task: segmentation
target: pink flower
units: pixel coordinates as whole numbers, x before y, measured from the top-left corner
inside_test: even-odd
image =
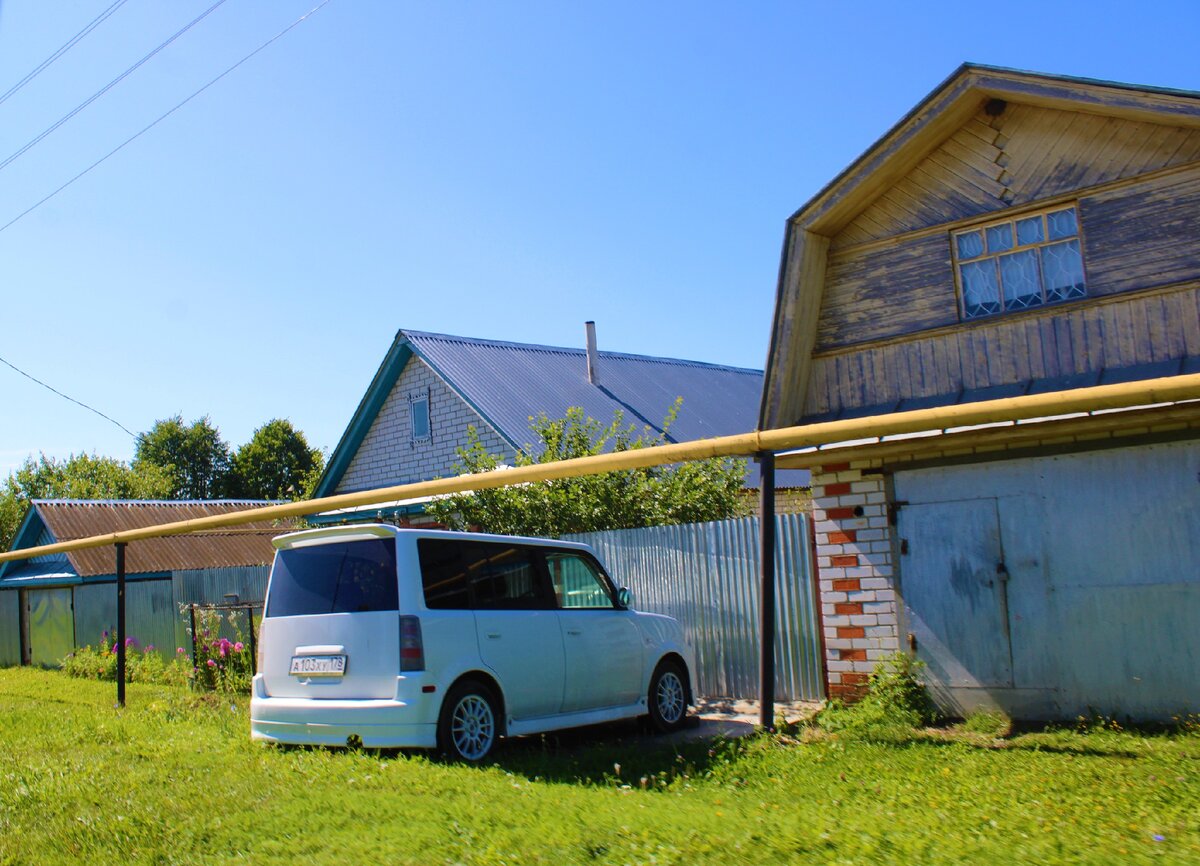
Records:
[[[185,653],[185,651],[183,647],[178,647],[176,651],[178,653],[177,654],[181,655]]]
[[[215,667],[217,666],[217,662],[211,658],[206,661],[207,666],[211,667]]]
[[[243,651],[245,645],[239,641],[235,643],[234,642],[233,647],[234,651],[239,652]]]

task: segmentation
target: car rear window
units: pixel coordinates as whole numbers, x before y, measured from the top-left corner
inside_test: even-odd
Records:
[[[324,544],[280,550],[272,569],[265,616],[275,617],[372,611],[398,610],[398,598],[395,539],[387,538]]]

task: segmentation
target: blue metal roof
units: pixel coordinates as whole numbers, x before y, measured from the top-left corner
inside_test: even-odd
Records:
[[[587,381],[586,350],[475,339],[411,331],[403,332],[416,354],[428,363],[515,447],[530,441],[529,417],[543,411],[551,418],[561,417],[569,407],[582,407],[586,414],[605,423],[621,410],[627,422],[661,431],[664,418],[677,398],[684,398],[679,414],[668,434],[672,442],[747,432],[754,429],[763,378],[761,371],[682,360],[600,351],[596,385]]]
[[[668,433],[669,441],[684,441],[750,432],[756,428],[763,381],[762,371],[685,360],[603,351],[598,352],[597,383],[587,381],[587,350],[471,338],[402,329],[331,459],[316,495],[331,494],[403,367],[413,354],[426,363],[515,449],[531,443],[530,419],[543,412],[550,418],[562,417],[568,408],[581,407],[586,415],[607,424],[621,410],[626,423],[661,431],[665,417],[677,398],[683,398],[680,410]],[[808,472],[791,470],[777,472],[777,486],[808,486]],[[747,486],[757,486],[757,467],[750,465],[747,474]]]

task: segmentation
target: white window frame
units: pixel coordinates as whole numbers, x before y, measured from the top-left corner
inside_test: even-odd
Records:
[[[1087,298],[1087,283],[1077,202],[1071,202],[950,231],[950,244],[962,318],[971,320]],[[1080,282],[1056,288],[1047,284],[1045,264],[1049,248],[1065,248],[1077,255]],[[1036,268],[1038,294],[1011,295],[1005,288],[1005,262],[1012,262],[1015,270],[1018,255],[1026,267],[1031,264]],[[969,267],[992,276],[997,298],[986,303],[971,304],[968,296],[967,275]],[[1052,218],[1064,216],[1069,211],[1073,221],[1073,233],[1052,232]],[[979,252],[969,255],[973,242],[977,240]],[[1001,242],[993,248],[993,236]],[[1002,246],[1006,233],[1009,246]],[[1022,242],[1022,229],[1027,239]]]
[[[429,390],[408,394],[410,429],[410,442],[413,446],[430,442],[432,438],[431,396]],[[417,420],[417,406],[424,406],[425,429],[422,434],[418,431]]]

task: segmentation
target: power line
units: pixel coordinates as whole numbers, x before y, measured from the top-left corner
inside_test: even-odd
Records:
[[[73,47],[102,23],[128,0],[117,0],[80,31],[7,91],[0,98],[0,105],[3,103]]]
[[[333,0],[323,0],[271,38],[255,49],[152,122],[37,202],[0,227],[0,232],[3,232],[30,213],[57,195],[188,103],[249,60],[281,38]]]
[[[0,356],[0,363],[4,364],[21,375],[61,397],[101,417],[115,425],[137,441],[139,437],[123,425],[93,407],[83,403],[61,392],[14,365]]]
[[[12,154],[0,162],[1,171],[14,161],[70,120],[183,35],[228,0],[218,0],[197,17],[115,78]]]

